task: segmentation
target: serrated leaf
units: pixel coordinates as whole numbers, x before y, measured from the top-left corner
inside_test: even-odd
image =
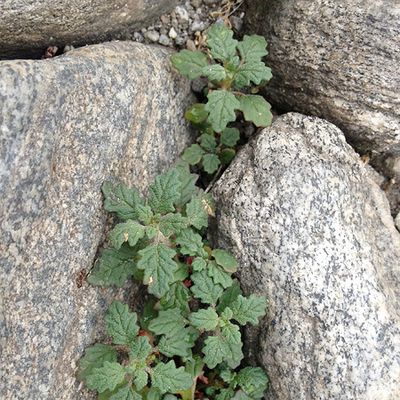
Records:
[[[207,204],[204,200],[204,196],[199,195],[194,197],[193,197],[186,207],[186,213],[189,224],[200,230],[201,229],[208,226],[208,211],[206,208]]]
[[[204,109],[209,112],[208,120],[216,132],[222,132],[226,127],[228,123],[236,120],[236,115],[234,111],[240,108],[240,102],[236,98],[234,94],[225,90],[214,90],[207,95],[208,101]]]
[[[179,200],[175,202],[177,207],[183,207],[194,195],[198,193],[199,189],[195,185],[198,178],[198,175],[190,173],[190,168],[188,163],[180,158],[175,168],[179,175],[179,179],[181,183],[181,189],[180,187],[181,194]]]
[[[234,394],[234,390],[231,388],[227,388],[225,389],[221,389],[220,393],[216,396],[215,400],[230,400],[233,398]]]
[[[240,138],[240,131],[236,128],[225,128],[222,133],[220,138],[220,142],[226,146],[230,147],[234,147],[237,143]]]
[[[222,312],[220,316],[222,321],[225,323],[229,323],[233,316],[233,314],[232,310],[228,307],[226,307]]]
[[[186,372],[183,367],[176,368],[175,362],[172,360],[165,364],[161,362],[153,369],[152,374],[152,383],[153,387],[158,388],[161,393],[176,393],[182,390],[188,389],[193,383],[191,376]]]
[[[88,282],[94,285],[105,286],[114,285],[120,287],[123,285],[127,278],[135,274],[136,270],[136,264],[133,258],[137,251],[127,246],[122,246],[119,250],[113,249],[104,249],[100,258],[91,272],[88,278]]]
[[[252,122],[259,127],[265,127],[270,125],[272,121],[272,114],[270,110],[271,108],[270,104],[261,96],[255,95],[245,95],[240,97],[240,109],[243,113],[245,120]]]
[[[220,152],[219,157],[222,164],[227,165],[232,161],[236,154],[236,152],[234,149],[230,148],[225,148]]]
[[[154,334],[159,335],[173,336],[179,333],[180,330],[184,329],[186,322],[178,308],[173,309],[165,310],[160,311],[158,317],[153,320],[149,323],[149,330],[153,332]]]
[[[257,326],[259,318],[264,316],[266,312],[267,303],[265,297],[259,297],[255,295],[251,295],[247,298],[239,295],[235,301],[229,306],[233,312],[233,318],[242,325],[247,325],[245,324],[250,323]]]
[[[204,303],[214,305],[217,303],[218,299],[222,294],[223,290],[222,286],[214,283],[212,278],[208,276],[207,272],[208,271],[204,270],[200,272],[195,272],[191,277],[194,284],[191,288],[191,290],[195,297],[199,299]]]
[[[200,310],[196,312],[191,313],[189,318],[191,325],[200,330],[210,331],[214,330],[217,326],[219,321],[219,317],[213,308],[209,307],[209,308]]]
[[[207,117],[208,117],[208,113],[205,109],[205,104],[201,103],[195,103],[189,107],[185,113],[185,119],[192,123],[197,125],[201,124],[206,121]]]
[[[146,225],[150,224],[153,216],[154,215],[149,205],[138,205],[137,208],[137,217],[139,221]]]
[[[266,50],[267,44],[266,40],[263,36],[255,35],[250,35],[252,36],[245,35],[242,41],[238,43],[237,47],[239,51],[241,57],[244,62],[255,61],[261,61],[261,58],[267,55],[268,51]]]
[[[163,398],[163,400],[177,400],[179,399],[175,396],[170,394],[166,394]]]
[[[86,384],[89,389],[96,390],[100,393],[104,392],[106,390],[114,390],[118,384],[120,384],[124,380],[126,372],[124,367],[120,364],[116,362],[111,362],[105,361],[102,367],[94,369],[91,374],[87,377]]]
[[[150,206],[155,213],[163,213],[174,212],[174,202],[180,199],[181,193],[180,194],[181,184],[179,178],[179,173],[176,169],[172,169],[156,177],[154,183],[150,186],[149,190],[149,194],[148,201]]]
[[[130,351],[129,355],[131,359],[144,360],[150,355],[152,350],[152,346],[150,344],[148,337],[144,336],[139,336],[135,338],[135,340],[131,343],[130,347]]]
[[[270,68],[265,66],[264,62],[250,61],[243,64],[239,67],[238,71],[235,75],[234,81],[234,85],[239,88],[250,86],[251,82],[257,85],[264,81],[269,81],[272,77],[272,73]]]
[[[184,153],[182,155],[182,159],[187,162],[191,165],[195,165],[199,163],[200,162],[202,157],[205,152],[201,146],[197,144],[192,144],[192,145],[185,149]]]
[[[133,382],[137,390],[141,390],[147,385],[148,381],[148,373],[145,371],[146,365],[143,361],[140,366],[141,367],[137,369],[134,374],[134,378]]]
[[[158,389],[154,388],[150,388],[150,389],[147,394],[146,399],[147,400],[160,400],[161,398],[161,393]]]
[[[253,400],[251,396],[250,398],[246,393],[241,390],[240,390],[238,391],[237,391],[232,399],[233,400]]]
[[[237,271],[238,264],[236,260],[228,251],[220,249],[214,249],[212,252],[212,256],[213,256],[217,264],[221,266],[224,270],[228,272],[233,273]]]
[[[129,306],[118,301],[114,301],[110,306],[107,312],[105,319],[107,327],[107,332],[113,339],[113,343],[123,345],[128,345],[132,343],[138,333],[139,329],[137,322],[137,317],[136,313],[130,311]]]
[[[215,152],[216,146],[217,148],[217,143],[215,137],[212,135],[205,133],[200,136],[198,140],[199,140],[201,147],[205,150],[211,152]]]
[[[78,375],[81,380],[85,380],[87,376],[92,373],[93,369],[101,367],[105,361],[113,362],[117,362],[117,354],[116,350],[112,347],[108,345],[102,344],[95,344],[85,350],[85,355],[79,360],[79,364]]]
[[[236,376],[236,373],[228,369],[225,369],[220,372],[220,376],[223,380],[224,382],[229,383],[233,382]]]
[[[155,244],[149,246],[144,249],[139,251],[140,259],[137,265],[139,269],[144,270],[144,276],[143,283],[148,285],[148,291],[160,299],[169,289],[169,284],[173,282],[174,277],[173,275],[178,267],[176,262],[172,259],[177,253],[172,249],[163,244]]]
[[[207,34],[207,44],[214,59],[222,61],[227,61],[232,59],[236,54],[236,48],[238,41],[233,38],[233,31],[221,24],[214,24],[208,29]]]
[[[224,291],[219,300],[217,311],[220,313],[222,313],[226,307],[233,303],[242,292],[240,288],[240,283],[236,280],[235,280],[232,285]]]
[[[210,276],[215,284],[219,284],[225,289],[231,286],[233,282],[233,281],[229,273],[228,273],[214,262],[215,261],[211,261],[208,263],[207,270],[208,276]]]
[[[202,160],[202,164],[204,169],[207,173],[212,174],[217,171],[221,163],[218,156],[214,154],[205,154]]]
[[[199,234],[195,233],[192,229],[189,228],[184,230],[177,236],[175,241],[180,247],[180,252],[185,255],[196,256],[196,255],[203,256],[205,252],[203,248],[203,243],[202,238]]]
[[[224,67],[218,64],[211,64],[213,65],[208,65],[202,68],[202,75],[207,77],[210,81],[223,81],[226,77],[227,75]]]
[[[102,187],[102,191],[104,195],[105,199],[104,203],[104,207],[107,211],[116,213],[119,218],[123,220],[132,219],[137,219],[137,206],[144,203],[137,189],[133,188],[129,188],[122,184],[113,185],[111,182],[105,182]]]
[[[140,316],[140,325],[143,329],[148,330],[148,325],[150,321],[157,317],[158,313],[158,312],[155,308],[157,302],[155,298],[150,298],[145,302],[143,310]]]
[[[207,262],[202,258],[197,257],[199,258],[195,258],[191,265],[194,272],[195,271],[200,271],[205,270],[207,266]]]
[[[176,282],[170,286],[170,290],[166,294],[165,296],[160,299],[160,304],[163,310],[174,308],[178,308],[184,313],[189,312],[189,304],[188,304],[190,297],[190,293],[188,288],[184,286],[182,282]]]
[[[202,375],[204,366],[204,364],[199,356],[195,356],[192,358],[187,359],[185,366],[185,370],[193,377],[191,378],[196,378],[201,375]]]
[[[157,235],[159,231],[158,230],[155,226],[146,226],[145,228],[145,232],[148,239],[154,239]]]
[[[183,217],[180,213],[173,213],[175,214],[170,213],[165,215],[161,217],[159,224],[160,230],[166,238],[173,234],[177,234],[179,233],[188,226],[187,218]]]
[[[208,65],[208,63],[206,55],[199,51],[190,51],[185,49],[171,56],[171,61],[173,66],[183,75],[190,79],[194,79],[202,75],[202,71],[204,67]]]
[[[181,357],[188,357],[190,354],[190,349],[192,345],[188,331],[186,329],[182,329],[173,336],[162,336],[158,344],[158,348],[160,352],[168,357],[178,356]]]
[[[180,282],[188,278],[189,274],[189,267],[186,263],[180,262],[178,262],[178,268],[174,273],[174,282]]]
[[[123,243],[128,242],[131,247],[135,246],[140,239],[144,237],[145,233],[144,226],[133,220],[128,220],[127,222],[118,224],[110,231],[109,236],[110,241],[114,248],[120,249]]]
[[[142,396],[133,390],[133,389],[130,384],[127,385],[122,387],[116,390],[114,394],[109,397],[109,400],[142,400]]]
[[[262,369],[258,367],[246,367],[239,371],[235,380],[237,383],[247,395],[254,399],[261,399],[268,386],[268,377]]]

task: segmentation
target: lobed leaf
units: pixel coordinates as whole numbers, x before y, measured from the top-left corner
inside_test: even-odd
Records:
[[[194,124],[198,125],[203,123],[207,120],[208,114],[208,113],[205,109],[205,104],[201,103],[196,103],[189,107],[185,113],[185,119]]]
[[[195,165],[199,163],[201,161],[202,157],[205,153],[204,149],[199,145],[197,144],[192,144],[192,145],[185,149],[185,150],[182,156],[182,159],[187,162],[191,165]]]
[[[135,338],[135,339],[130,345],[130,351],[129,355],[131,359],[141,360],[145,360],[151,353],[152,351],[152,347],[150,344],[148,337],[144,336],[139,336]]]
[[[185,372],[184,367],[176,368],[175,362],[172,360],[167,363],[160,362],[152,371],[152,383],[153,387],[158,388],[162,394],[167,392],[174,393],[187,389],[191,387],[193,382],[191,377],[189,373]]]
[[[225,289],[232,285],[233,281],[229,273],[228,273],[213,261],[209,261],[207,270],[208,276],[210,276],[215,284],[219,284]]]
[[[217,326],[219,321],[219,317],[213,308],[209,307],[209,308],[200,310],[191,314],[189,318],[191,325],[200,330],[210,331],[214,330]]]
[[[187,329],[182,329],[175,334],[171,336],[162,336],[158,344],[158,348],[160,352],[168,357],[178,356],[181,357],[186,357],[190,356],[190,350],[192,346],[189,334]]]
[[[176,242],[180,247],[180,252],[185,255],[195,256],[197,255],[202,256],[206,253],[203,248],[203,243],[202,238],[199,234],[195,233],[192,229],[188,228],[180,232],[180,233],[176,238]]]
[[[204,195],[198,195],[193,197],[192,197],[191,201],[187,204],[186,209],[186,213],[189,224],[200,230],[201,229],[208,226],[208,216],[209,218],[207,207],[206,209],[207,204],[204,200]]]
[[[194,79],[202,75],[203,68],[208,65],[207,58],[205,54],[199,51],[190,51],[185,49],[171,56],[171,61],[173,66],[183,75],[190,79]]]
[[[251,295],[247,298],[239,295],[235,301],[229,305],[233,313],[233,318],[242,325],[247,325],[245,324],[250,323],[257,326],[259,318],[264,316],[266,312],[267,303],[265,297],[259,297],[255,295]]]
[[[245,393],[253,399],[261,399],[268,386],[269,381],[265,373],[261,368],[257,367],[247,367],[240,370],[237,375],[236,379],[235,379],[237,383]]]
[[[194,284],[191,288],[191,290],[195,297],[199,299],[204,303],[214,305],[216,305],[218,298],[222,295],[223,289],[219,284],[215,284],[212,278],[207,275],[207,269],[199,272],[195,272],[191,277]]]
[[[107,390],[114,390],[125,378],[126,373],[125,369],[122,365],[117,362],[113,362],[105,361],[102,367],[98,368],[95,368],[89,376],[88,375],[86,381],[88,389],[96,390],[101,393]]]
[[[242,294],[242,293],[239,282],[235,280],[232,285],[224,291],[219,300],[217,310],[220,314],[221,313],[236,300],[238,296]]]
[[[177,234],[179,233],[188,226],[187,218],[183,217],[180,213],[173,213],[175,214],[170,213],[165,215],[161,217],[159,224],[160,230],[165,237],[169,237],[173,234]]]
[[[180,330],[184,329],[186,322],[178,308],[173,309],[165,310],[160,311],[158,317],[153,320],[149,323],[149,330],[158,335],[165,335],[169,337],[178,334]]]
[[[182,282],[175,282],[170,286],[170,290],[165,294],[165,296],[160,299],[160,304],[163,310],[174,308],[178,308],[184,313],[189,313],[189,305],[188,303],[190,299],[190,293],[188,287],[184,286]]]
[[[204,169],[207,173],[212,174],[217,171],[221,163],[218,156],[214,154],[205,154],[202,160],[202,164]]]
[[[234,147],[236,145],[240,138],[240,131],[236,128],[225,128],[222,133],[220,138],[220,142],[226,146],[230,147]]]
[[[131,247],[135,246],[139,240],[143,238],[145,234],[145,230],[144,226],[137,222],[132,220],[127,220],[127,222],[118,224],[111,230],[109,234],[109,238],[111,243],[116,250],[120,249],[123,243],[128,242]]]
[[[228,251],[220,249],[214,249],[212,252],[212,256],[213,256],[217,264],[221,266],[224,270],[228,272],[233,273],[237,271],[238,264],[236,260]]]
[[[81,380],[85,380],[87,376],[91,374],[95,368],[102,367],[105,361],[113,362],[117,362],[117,354],[116,350],[112,347],[108,345],[98,343],[90,347],[85,350],[85,355],[79,360],[79,364],[78,375]]]
[[[245,35],[242,41],[238,43],[237,47],[239,51],[241,58],[245,62],[255,61],[258,62],[262,60],[260,59],[268,54],[268,52],[266,49],[267,43],[264,37],[259,35],[250,35],[252,36]]]
[[[233,31],[221,24],[214,24],[208,29],[207,34],[207,44],[214,59],[222,61],[228,61],[236,56],[236,48],[238,41],[233,38]]]
[[[227,76],[226,71],[224,67],[218,64],[211,64],[213,65],[208,65],[202,68],[202,75],[207,77],[210,81],[222,81],[227,78],[225,77]]]
[[[235,75],[234,81],[234,85],[239,88],[250,86],[252,82],[257,85],[264,81],[269,81],[272,77],[272,73],[270,68],[266,66],[263,62],[259,61],[250,61],[241,65]]]
[[[243,113],[245,120],[252,122],[259,127],[265,127],[270,125],[272,121],[271,105],[261,96],[255,95],[245,95],[240,97],[240,109]]]
[[[109,400],[142,400],[142,396],[135,392],[129,383],[128,385],[124,386],[120,388],[110,397],[109,396]]]

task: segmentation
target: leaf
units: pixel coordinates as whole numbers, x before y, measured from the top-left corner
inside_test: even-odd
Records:
[[[101,393],[107,390],[114,390],[118,384],[119,384],[124,380],[126,372],[124,367],[120,364],[116,362],[105,361],[102,367],[98,368],[95,368],[92,372],[87,378],[86,382],[89,389],[96,390]]]
[[[270,125],[272,121],[272,114],[270,110],[271,108],[270,104],[261,96],[255,95],[245,95],[240,97],[240,109],[243,113],[245,120],[252,122],[259,127],[265,127]]]
[[[219,300],[219,305],[218,303],[217,311],[220,313],[224,311],[224,309],[234,302],[240,294],[242,294],[238,280],[234,280],[233,285],[228,288],[224,291]]]
[[[137,219],[137,206],[144,203],[137,189],[133,188],[129,188],[122,184],[113,185],[111,182],[105,182],[102,187],[102,191],[105,198],[104,207],[107,211],[116,213],[119,218],[123,220],[132,219]]]
[[[225,369],[220,372],[220,376],[223,380],[224,382],[229,383],[233,382],[237,374],[229,369]]]
[[[223,81],[226,77],[227,75],[224,67],[218,64],[211,64],[213,65],[208,65],[202,68],[202,75],[207,77],[210,81]]]
[[[230,148],[225,148],[220,152],[219,157],[222,164],[227,165],[232,161],[236,154],[236,152],[234,149]]]
[[[250,323],[257,326],[259,318],[264,316],[266,312],[267,303],[265,298],[257,296],[253,294],[246,298],[241,295],[240,294],[237,298],[229,307],[233,310],[233,318],[242,325],[247,325],[245,324]]]
[[[214,59],[222,61],[228,61],[233,58],[236,54],[236,46],[238,42],[237,40],[233,39],[233,31],[221,24],[214,24],[208,29],[207,34],[207,44]]]
[[[190,349],[192,345],[188,331],[186,329],[182,329],[173,336],[162,336],[158,344],[158,348],[160,352],[168,357],[178,356],[181,357],[188,357],[190,354]]]
[[[206,55],[199,51],[190,51],[185,49],[171,56],[171,61],[173,66],[183,75],[187,77],[192,80],[202,75],[202,71],[204,67],[208,65],[208,63]]]
[[[219,284],[225,289],[232,285],[233,281],[229,273],[226,272],[219,266],[213,261],[208,262],[208,266],[207,270],[208,276],[210,276],[215,284]]]
[[[135,340],[131,343],[130,347],[130,351],[129,355],[131,359],[144,360],[150,355],[152,350],[152,346],[150,344],[148,337],[144,336],[139,336],[135,338]]]
[[[205,253],[203,246],[202,238],[199,234],[195,233],[192,229],[189,228],[182,231],[176,238],[176,242],[180,247],[180,252],[185,255],[196,256],[196,255],[203,256]]]
[[[195,355],[193,358],[190,358],[186,360],[185,370],[193,377],[191,378],[196,378],[201,375],[203,374],[203,370],[204,364],[201,359],[200,356]]]
[[[146,225],[149,225],[151,222],[151,220],[154,215],[151,209],[148,205],[138,205],[137,208],[137,217],[139,221]]]
[[[247,394],[240,390],[236,392],[234,398],[233,396],[232,400],[253,400],[252,397],[247,396]]]
[[[226,146],[230,147],[234,147],[237,143],[240,138],[240,131],[236,128],[225,128],[222,133],[220,138],[220,142]]]
[[[150,206],[155,213],[166,213],[175,211],[174,204],[175,201],[179,200],[181,193],[180,194],[181,184],[179,178],[179,173],[176,169],[171,169],[166,172],[156,177],[154,183],[150,186],[149,191],[149,196],[148,201]]]
[[[268,386],[269,381],[267,376],[261,368],[257,367],[246,367],[239,371],[236,378],[236,381],[238,384],[247,395],[254,399],[261,399]]]
[[[250,35],[252,36],[245,35],[242,41],[238,43],[237,47],[239,51],[241,57],[243,61],[247,62],[252,61],[261,61],[261,58],[267,55],[268,51],[266,50],[267,44],[266,40],[263,36],[255,35]]]
[[[193,271],[201,271],[205,269],[206,269],[207,265],[206,261],[202,258],[196,257],[192,263],[192,267]]]
[[[135,371],[134,375],[134,379],[133,381],[135,386],[137,390],[141,390],[147,385],[148,381],[148,374],[145,369],[147,365],[143,362],[142,362],[138,369]]]
[[[109,235],[110,241],[114,248],[120,249],[123,243],[128,242],[131,247],[135,246],[140,239],[144,237],[145,233],[144,226],[135,221],[129,220],[127,222],[118,224],[110,231]]]
[[[234,111],[240,108],[240,102],[236,98],[234,94],[225,90],[215,90],[207,94],[208,101],[205,106],[205,110],[209,112],[208,120],[216,132],[222,132],[226,127],[228,123],[236,120],[236,115]]]
[[[135,274],[136,269],[136,265],[133,257],[136,253],[136,251],[128,246],[123,246],[118,250],[112,248],[103,250],[101,257],[88,277],[88,282],[94,285],[105,286],[114,285],[120,287],[123,285],[127,278]]]
[[[114,394],[108,399],[113,400],[142,400],[142,396],[135,392],[132,387],[128,384],[129,385],[123,386],[124,387],[118,389],[115,394]]]
[[[250,61],[241,65],[235,75],[234,81],[234,85],[239,88],[250,86],[252,82],[257,85],[264,81],[269,81],[272,77],[272,73],[270,68],[266,67],[264,63],[260,61]]]
[[[190,173],[190,168],[188,163],[181,159],[180,159],[178,163],[175,168],[179,175],[179,179],[181,183],[181,187],[180,190],[181,194],[179,200],[175,202],[176,206],[181,208],[188,202],[189,202],[192,197],[198,193],[199,189],[195,185],[198,178],[198,175]]]
[[[78,375],[81,380],[85,380],[87,376],[92,373],[93,369],[101,367],[105,361],[113,362],[117,362],[117,354],[116,350],[112,347],[108,345],[98,343],[90,347],[85,350],[85,354],[79,361],[79,366]]]
[[[183,367],[176,368],[175,364],[176,363],[172,360],[167,363],[160,362],[152,371],[152,383],[153,387],[157,388],[163,393],[168,393],[166,392],[175,393],[187,389],[192,386],[193,381],[190,375],[186,372]]]
[[[179,213],[175,213],[173,214],[168,214],[161,217],[159,224],[160,230],[163,234],[167,238],[173,234],[177,234],[179,233],[188,226],[188,220]]]
[[[155,388],[150,388],[150,389],[147,394],[146,399],[147,400],[161,400],[161,394],[159,390]]]
[[[204,303],[214,305],[216,304],[223,291],[222,286],[214,284],[213,279],[209,277],[206,270],[199,272],[195,272],[191,277],[194,284],[191,289],[196,298],[200,299]]]
[[[219,266],[220,265],[226,271],[232,273],[236,272],[237,270],[238,264],[236,260],[230,253],[225,250],[219,249],[215,249],[212,251],[212,255]]]
[[[164,310],[160,311],[158,317],[153,320],[149,323],[149,330],[158,335],[165,335],[169,337],[178,334],[180,330],[184,329],[186,322],[178,308],[162,311]]]
[[[185,113],[185,119],[194,124],[197,125],[201,124],[206,121],[207,117],[208,117],[208,113],[205,109],[205,104],[201,103],[195,103],[189,107]]]
[[[208,226],[208,211],[206,207],[207,203],[202,195],[198,195],[193,197],[186,207],[186,213],[189,224],[200,230],[201,229]]]
[[[199,163],[200,162],[202,157],[205,153],[203,149],[200,145],[196,144],[192,144],[192,145],[185,149],[185,150],[182,156],[182,159],[187,162],[191,165],[195,165]]]
[[[189,318],[192,325],[196,328],[200,330],[210,331],[214,330],[217,326],[219,321],[219,317],[213,308],[209,307],[209,308],[200,310],[191,314]]]
[[[113,339],[113,343],[123,345],[128,345],[132,343],[138,333],[139,329],[137,323],[137,317],[136,313],[130,311],[128,305],[122,303],[115,300],[110,306],[107,313],[105,319],[107,327],[107,332]]]
[[[160,299],[160,304],[163,310],[174,308],[178,308],[184,313],[189,312],[189,305],[188,303],[190,299],[190,295],[189,290],[186,286],[184,286],[182,282],[176,282],[170,286],[170,290],[165,294],[165,296]]]
[[[148,285],[148,291],[160,299],[169,289],[169,284],[173,282],[174,277],[173,275],[178,267],[176,262],[172,259],[177,253],[172,249],[163,244],[153,244],[138,252],[141,257],[137,265],[139,269],[144,270],[144,278],[143,283]]]
[[[178,262],[178,268],[174,273],[174,282],[180,282],[188,278],[189,274],[189,267],[186,263],[180,262]]]
[[[207,151],[214,152],[217,146],[217,143],[215,138],[213,135],[205,133],[206,134],[202,134],[199,138],[200,144],[203,149]]]
[[[217,155],[213,154],[205,154],[202,161],[203,167],[206,172],[210,174],[212,174],[217,171],[220,164],[220,161]]]
[[[233,398],[234,394],[234,392],[232,388],[228,388],[224,389],[221,389],[220,393],[216,396],[215,400],[230,400]]]

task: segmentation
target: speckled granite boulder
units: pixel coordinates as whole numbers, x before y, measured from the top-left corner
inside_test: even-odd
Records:
[[[178,0],[66,0],[1,0],[0,5],[0,57],[13,57],[37,55],[50,45],[62,46],[68,44],[85,44],[109,40],[128,29],[132,29],[144,26],[164,13],[173,9]]]
[[[269,52],[268,61],[272,68],[274,77],[265,92],[274,104],[290,111],[294,110],[322,117],[334,123],[342,129],[346,136],[356,147],[359,152],[372,155],[373,160],[385,152],[400,153],[400,76],[398,72],[400,61],[400,2],[396,0],[348,0],[344,1],[328,0],[305,1],[301,0],[259,0],[248,2],[247,30],[265,35],[269,43]]]
[[[86,47],[49,61],[13,61],[0,63],[0,322],[1,354],[0,369],[3,374],[0,393],[2,399],[24,400],[85,399],[86,395],[78,392],[75,379],[76,363],[86,346],[94,341],[106,308],[114,294],[112,290],[94,288],[84,283],[79,287],[80,271],[89,271],[103,237],[106,216],[102,208],[101,186],[104,180],[116,178],[144,188],[155,175],[173,162],[192,138],[182,117],[185,109],[192,100],[188,82],[172,72],[169,66],[169,52],[159,48],[120,42]]]
[[[271,128],[263,130],[259,136],[243,149],[222,177],[214,191],[217,198],[218,244],[233,250],[241,262],[239,274],[246,292],[266,293],[270,300],[269,314],[262,327],[259,351],[255,354],[270,376],[271,390],[267,398],[272,400],[398,400],[400,391],[400,235],[395,228],[385,196],[372,179],[357,155],[346,142],[340,130],[324,120],[292,113],[278,118]]]

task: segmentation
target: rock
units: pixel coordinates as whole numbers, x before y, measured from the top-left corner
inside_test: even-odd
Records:
[[[274,77],[266,89],[265,94],[273,104],[287,110],[293,110],[322,117],[332,122],[342,129],[348,139],[361,154],[369,154],[373,160],[386,153],[400,153],[400,108],[399,104],[400,78],[398,67],[400,60],[400,2],[396,0],[379,1],[371,0],[349,0],[342,2],[331,0],[318,0],[311,3],[300,0],[271,0],[267,2],[261,0],[248,2],[247,23],[247,31],[264,35],[269,43],[269,51],[268,62],[272,69]]]
[[[148,39],[153,42],[157,42],[158,41],[160,36],[158,32],[153,30],[149,31],[147,31],[144,36]]]
[[[51,45],[62,47],[67,44],[78,45],[102,42],[112,39],[118,38],[121,33],[128,30],[132,32],[138,28],[144,26],[175,7],[177,0],[135,0],[131,1],[121,0],[96,1],[88,0],[73,1],[65,0],[38,0],[34,1],[14,0],[12,1],[0,2],[0,58],[33,57],[39,57],[44,49]]]
[[[400,231],[400,211],[399,213],[395,219],[395,224],[398,230]]]
[[[101,185],[106,179],[119,179],[144,189],[153,177],[172,163],[192,139],[183,115],[188,105],[193,103],[189,82],[171,70],[169,62],[170,52],[165,49],[128,42],[114,42],[82,48],[51,60],[41,61],[4,61],[0,63],[0,193],[0,322],[1,354],[0,369],[3,373],[1,398],[17,400],[88,399],[87,394],[79,392],[75,377],[77,360],[81,357],[84,348],[104,334],[103,325],[104,310],[116,295],[115,290],[94,288],[79,280],[91,269],[98,247],[104,239],[104,230],[107,214],[103,211]]]
[[[176,14],[179,20],[187,22],[189,21],[189,14],[187,10],[184,6],[176,6],[175,11]]]
[[[170,43],[170,39],[165,34],[161,34],[163,35],[160,35],[159,40],[158,39],[159,44],[166,46],[168,46]]]
[[[278,118],[271,128],[264,130],[240,152],[214,189],[217,205],[218,245],[233,250],[240,262],[239,276],[245,293],[266,293],[270,303],[268,317],[263,321],[259,348],[252,346],[254,353],[271,378],[271,391],[266,398],[277,400],[332,400],[346,399],[363,400],[376,399],[397,400],[400,392],[400,325],[399,316],[400,294],[400,234],[395,230],[385,195],[372,180],[359,157],[346,142],[340,130],[324,120],[293,113]]]
[[[172,26],[169,32],[169,34],[168,34],[171,39],[175,39],[177,37],[177,33],[175,29]]]

